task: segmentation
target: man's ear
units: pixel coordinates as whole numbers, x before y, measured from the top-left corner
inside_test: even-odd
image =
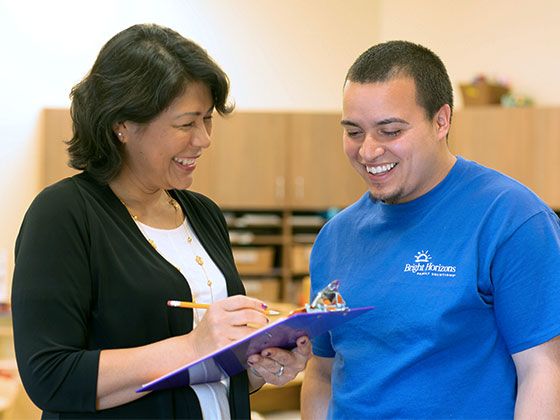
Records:
[[[438,133],[438,138],[443,139],[447,137],[450,128],[451,112],[451,108],[448,104],[444,104],[435,114],[434,119],[435,127]]]

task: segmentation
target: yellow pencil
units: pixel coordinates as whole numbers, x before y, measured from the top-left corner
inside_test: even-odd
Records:
[[[208,309],[210,306],[210,304],[192,302],[173,300],[168,300],[167,305],[171,307],[183,308],[200,309]],[[281,315],[280,311],[275,310],[271,309],[266,309],[265,312],[266,315],[272,316]]]
[[[190,302],[174,300],[168,300],[166,305],[172,307],[185,308],[209,309],[210,305],[209,304]]]

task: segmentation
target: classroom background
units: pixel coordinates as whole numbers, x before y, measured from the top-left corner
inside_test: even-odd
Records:
[[[531,187],[556,210],[560,210],[560,60],[558,52],[560,4],[557,0],[457,0],[452,2],[441,0],[231,0],[99,0],[93,3],[80,0],[0,0],[0,42],[2,47],[0,121],[0,302],[3,306],[0,329],[0,418],[38,418],[38,413],[26,399],[14,369],[9,310],[10,281],[13,270],[13,246],[24,212],[40,189],[66,173],[62,140],[68,129],[69,89],[86,74],[102,45],[115,33],[136,23],[152,22],[168,26],[202,45],[229,75],[237,114],[229,121],[218,122],[212,150],[196,171],[194,188],[209,194],[225,209],[236,251],[236,260],[251,294],[296,305],[304,298],[308,254],[316,231],[331,216],[366,190],[342,154],[339,120],[342,85],[348,67],[363,50],[376,43],[393,39],[407,39],[427,46],[443,58],[454,86],[457,112],[449,139],[456,152],[506,172]],[[256,403],[263,413],[285,408],[297,413],[299,389],[295,386],[281,390],[264,390]],[[482,94],[504,85],[509,95],[480,101]],[[282,401],[284,407],[274,405],[271,400]],[[243,160],[234,157],[242,151]]]

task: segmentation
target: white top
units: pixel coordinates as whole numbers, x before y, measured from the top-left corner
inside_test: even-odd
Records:
[[[137,221],[136,222],[140,230],[146,238],[154,242],[157,250],[162,256],[179,270],[189,284],[194,301],[201,303],[212,303],[227,297],[227,291],[225,278],[204,248],[185,218],[181,226],[171,230],[154,228]],[[228,398],[229,380],[206,384],[191,385],[199,400],[204,419],[229,419],[230,415]],[[194,309],[193,324],[193,330],[196,326],[198,321],[204,317],[205,309]],[[201,257],[204,263],[202,267],[196,261],[197,256]],[[212,280],[212,287],[208,286],[208,279]],[[190,236],[192,239],[191,243],[186,239]],[[185,310],[178,307],[178,311]]]

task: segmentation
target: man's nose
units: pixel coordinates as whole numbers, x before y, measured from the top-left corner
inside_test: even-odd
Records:
[[[360,155],[364,161],[368,162],[369,161],[373,161],[385,153],[385,149],[380,142],[377,141],[374,137],[370,135],[366,135],[365,139],[361,146],[359,151]]]

